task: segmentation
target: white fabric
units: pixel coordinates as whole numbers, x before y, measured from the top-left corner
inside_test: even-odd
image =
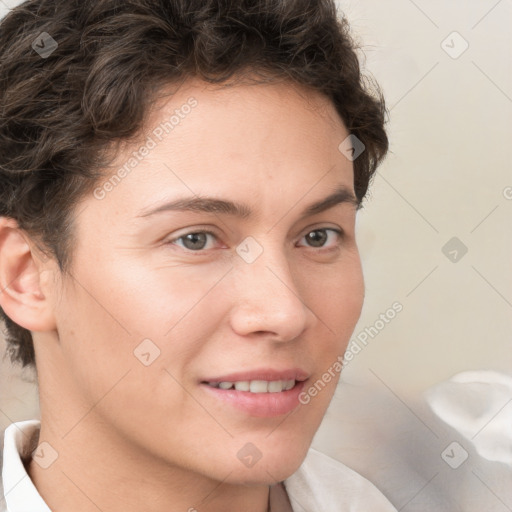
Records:
[[[299,469],[284,482],[294,512],[397,512],[395,508],[374,485],[357,473],[334,459],[310,447],[306,457]]]
[[[35,432],[41,423],[37,420],[30,420],[11,424],[6,430],[4,435],[3,458],[2,476],[4,500],[0,502],[0,511],[17,512],[51,512],[38,492],[27,473],[21,459],[30,457],[31,441]]]
[[[310,447],[306,457],[299,469],[284,482],[294,512],[396,512],[396,510],[374,485],[357,473],[337,461]],[[0,512],[51,512],[33,484],[24,467],[22,460],[28,458],[35,447],[30,443],[41,426],[39,420],[29,420],[11,424],[5,431],[4,438],[2,480],[3,484],[0,500]]]
[[[457,374],[448,380],[444,381],[429,389],[425,394],[427,402],[433,411],[439,418],[466,438],[466,442],[472,444],[480,456],[489,461],[499,462],[512,467],[512,388],[512,376],[494,371],[466,371]]]

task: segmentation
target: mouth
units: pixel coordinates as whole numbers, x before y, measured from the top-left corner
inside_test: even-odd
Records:
[[[299,370],[293,370],[278,372],[268,370],[233,374],[226,376],[206,379],[200,382],[201,387],[209,398],[252,416],[261,417],[274,417],[289,413],[300,405],[299,396],[304,387],[309,376],[306,372]]]
[[[211,387],[224,390],[228,390],[235,389],[236,391],[240,391],[254,393],[276,393],[290,390],[296,385],[298,381],[294,379],[287,380],[272,380],[274,381],[259,380],[228,382],[230,381],[212,382],[202,382]]]

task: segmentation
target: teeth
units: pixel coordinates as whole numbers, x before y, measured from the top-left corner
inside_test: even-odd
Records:
[[[248,381],[242,381],[234,383],[234,386],[237,391],[249,391],[250,389],[250,382]]]
[[[283,382],[283,388],[284,390],[288,390],[292,389],[295,385],[295,380],[291,379],[293,380],[288,380]]]
[[[224,390],[228,390],[233,388],[238,391],[243,391],[255,393],[273,393],[285,391],[292,389],[295,385],[296,381],[292,379],[290,380],[269,381],[259,380],[247,381],[229,382],[225,381],[217,383],[208,383],[210,386],[219,388]]]
[[[270,381],[272,382],[268,382],[268,392],[272,393],[275,392],[281,392],[283,389],[283,381]]]
[[[268,391],[268,382],[266,381],[258,380],[254,380],[250,382],[250,392],[255,393],[267,393]]]

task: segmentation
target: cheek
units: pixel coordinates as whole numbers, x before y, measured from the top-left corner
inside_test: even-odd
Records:
[[[194,310],[187,316],[190,307],[187,301],[179,307],[172,301],[173,293],[162,283],[153,287],[151,296],[147,297],[145,291],[137,287],[138,293],[126,293],[133,283],[125,279],[115,291],[102,286],[93,287],[93,282],[102,283],[93,279],[82,284],[88,287],[88,294],[79,285],[73,293],[67,294],[59,312],[60,322],[58,326],[64,361],[69,378],[68,383],[73,389],[72,394],[80,404],[66,420],[65,431],[69,430],[80,420],[80,428],[89,428],[99,417],[102,423],[111,424],[135,441],[148,445],[152,443],[143,432],[155,432],[157,424],[165,418],[165,432],[176,430],[186,421],[193,423],[192,413],[204,423],[208,419],[202,409],[189,400],[182,386],[188,386],[186,370],[200,349],[201,333],[208,328],[204,323],[194,322]],[[206,315],[200,303],[196,309]]]
[[[353,252],[339,265],[324,269],[316,273],[316,277],[308,278],[308,287],[312,290],[316,290],[313,294],[309,294],[311,302],[311,308],[317,315],[328,332],[329,343],[332,347],[332,338],[336,338],[335,349],[339,350],[347,344],[361,313],[364,297],[364,281],[358,252]]]
[[[62,358],[70,377],[75,395],[80,396],[87,402],[94,403],[128,371],[133,363],[133,349],[137,340],[117,316],[118,312],[114,310],[103,295],[93,288],[84,289],[87,285],[83,283],[71,293],[67,293],[60,306],[57,315],[57,327]]]
[[[76,280],[67,287],[58,309],[58,330],[66,361],[85,390],[94,398],[132,367],[144,367],[140,358],[154,360],[171,368],[177,379],[182,377],[183,370],[201,349],[201,340],[205,338],[205,333],[214,328],[213,305],[207,293],[225,273],[221,268],[198,274],[197,269],[184,266],[174,269],[164,268],[156,269],[141,265],[129,265],[118,259],[115,265],[80,266],[87,270],[76,274]],[[154,380],[158,378],[156,372],[148,372],[144,379]]]
[[[310,296],[311,304],[316,306],[311,307],[320,319],[317,325],[317,331],[323,333],[314,337],[314,345],[310,346],[312,355],[317,361],[316,372],[301,396],[301,402],[304,406],[308,420],[318,427],[328,407],[335,392],[342,370],[341,361],[360,316],[364,299],[364,281],[359,257],[355,255],[341,267],[338,272],[328,271],[330,278],[321,280],[322,284],[314,296]]]

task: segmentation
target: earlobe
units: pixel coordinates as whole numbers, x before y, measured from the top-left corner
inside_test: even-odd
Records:
[[[21,230],[14,219],[6,217],[0,217],[0,305],[6,314],[12,320],[25,329],[32,331],[44,331],[53,330],[56,326],[52,306],[41,287],[41,273],[44,269],[42,260],[35,252],[35,245],[31,244],[28,235]]]

